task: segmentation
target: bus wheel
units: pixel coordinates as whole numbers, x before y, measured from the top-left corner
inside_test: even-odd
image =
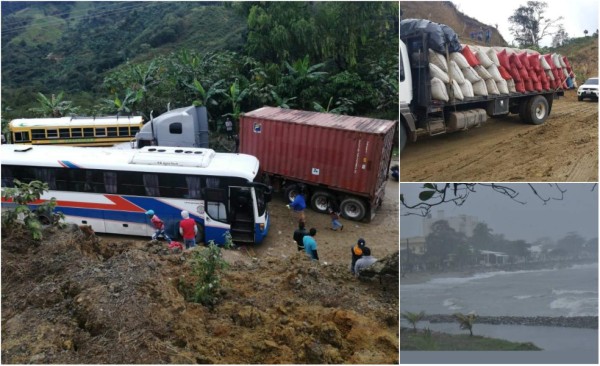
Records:
[[[311,208],[315,211],[321,213],[327,213],[328,211],[329,204],[334,198],[328,193],[324,191],[317,191],[312,194],[311,201]]]
[[[197,244],[205,243],[204,242],[205,237],[204,234],[204,225],[200,224],[201,223],[196,223],[197,229],[198,230],[196,234],[195,240]]]
[[[341,204],[341,212],[343,217],[350,220],[360,221],[365,217],[366,213],[366,208],[364,203],[360,199],[351,197],[343,200]]]
[[[293,201],[296,196],[299,192],[299,186],[296,184],[291,184],[287,186],[286,187],[284,191],[284,196],[288,203]]]

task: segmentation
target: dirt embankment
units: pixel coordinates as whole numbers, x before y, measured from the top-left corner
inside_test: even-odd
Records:
[[[318,237],[321,262],[311,262],[291,244],[291,216],[282,202],[274,201],[272,212],[273,228],[268,241],[254,250],[225,250],[224,257],[230,264],[222,279],[221,299],[214,309],[185,301],[177,286],[180,276],[189,276],[191,251],[180,254],[164,254],[165,244],[155,245],[144,240],[102,235],[98,243],[82,240],[62,230],[47,234],[46,239],[36,246],[24,240],[4,236],[2,242],[2,363],[149,363],[208,363],[231,364],[266,363],[322,363],[397,364],[399,346],[398,287],[356,280],[348,272],[349,248],[359,234],[371,242],[377,257],[398,250],[398,183],[389,181],[391,191],[374,223],[360,225],[347,222],[343,232],[327,231],[328,216],[308,213],[308,224],[321,228]]]
[[[517,115],[491,119],[480,127],[467,131],[432,137],[424,137],[415,143],[409,143],[403,152],[400,160],[401,182],[446,181],[515,181],[534,182],[538,181],[557,182],[590,182],[598,180],[598,103],[587,99],[581,102],[577,101],[576,90],[566,91],[564,98],[554,101],[551,114],[544,124],[538,126],[523,124]]]

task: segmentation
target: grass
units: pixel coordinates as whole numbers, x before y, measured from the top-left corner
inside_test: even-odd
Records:
[[[400,340],[400,350],[406,350],[429,351],[433,350],[448,351],[513,351],[542,350],[531,342],[522,343],[506,341],[501,339],[489,338],[481,336],[470,336],[466,334],[454,335],[438,332],[425,333],[425,332],[414,333],[410,330],[406,329],[401,335]]]

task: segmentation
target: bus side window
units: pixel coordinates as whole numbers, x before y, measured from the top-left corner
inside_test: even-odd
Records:
[[[206,211],[207,213],[212,219],[223,222],[227,222],[227,213],[225,204],[221,202],[213,202],[207,201],[207,207]]]
[[[127,127],[120,127],[119,126],[118,131],[119,136],[130,136],[129,132],[129,128]]]
[[[38,180],[42,182],[48,183],[49,189],[53,190],[57,189],[56,182],[56,173],[54,169],[55,168],[39,168],[35,169],[35,176],[36,180]]]
[[[119,181],[118,190],[119,194],[132,195],[141,196],[145,196],[146,192],[144,188],[142,173],[138,172],[118,172],[118,183]]]
[[[104,173],[103,171],[104,185],[106,193],[115,194],[117,193],[117,173],[115,172],[111,172],[105,171]]]
[[[108,127],[107,130],[107,135],[110,137],[117,137],[118,135],[117,131],[117,127]]]
[[[188,198],[196,199],[200,199],[202,198],[201,193],[201,181],[200,177],[196,176],[187,176],[185,177],[186,181],[188,194]]]
[[[61,138],[70,138],[70,130],[67,128],[62,128],[60,129],[59,130],[59,134]]]
[[[17,142],[26,142],[30,141],[29,136],[29,132],[25,131],[21,132],[15,132],[14,135],[14,141]]]
[[[83,136],[82,133],[82,129],[80,128],[72,128],[71,130],[71,134],[73,138],[79,138]]]
[[[83,129],[84,137],[94,137],[94,129],[92,128],[85,128]]]
[[[143,179],[145,191],[147,196],[156,197],[160,197],[160,193],[158,175],[156,174],[143,174]]]
[[[13,174],[12,167],[6,166],[2,166],[1,169],[1,186],[10,188],[14,187],[14,178]]]
[[[32,139],[35,140],[44,139],[46,138],[46,134],[45,129],[33,129],[31,130],[32,134]]]

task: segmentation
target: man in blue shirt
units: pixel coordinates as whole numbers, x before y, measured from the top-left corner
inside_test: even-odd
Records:
[[[309,234],[304,236],[303,241],[305,251],[310,258],[314,260],[319,260],[319,259],[317,251],[317,244],[314,238],[317,232],[316,228],[311,228],[309,232]]]
[[[304,211],[306,208],[305,194],[305,190],[301,188],[300,189],[300,190],[291,203],[287,205],[288,209],[292,208],[297,217],[299,221],[305,221],[305,218]]]

